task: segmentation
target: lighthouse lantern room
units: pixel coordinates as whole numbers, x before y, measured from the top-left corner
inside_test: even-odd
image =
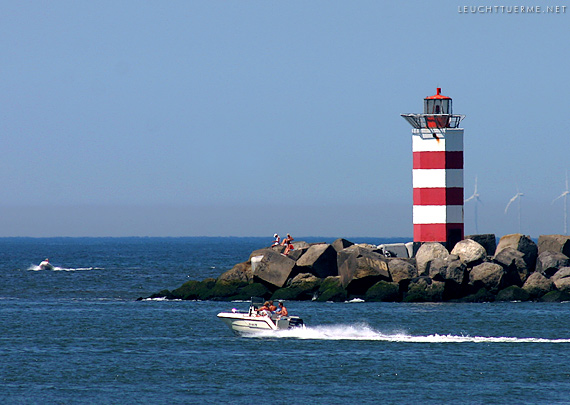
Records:
[[[414,242],[439,242],[445,245],[449,250],[464,237],[463,204],[463,129],[458,126],[465,116],[452,113],[452,99],[441,94],[441,89],[437,88],[436,95],[424,98],[424,114],[401,114],[412,126],[413,173],[412,177],[413,189],[413,212]]]

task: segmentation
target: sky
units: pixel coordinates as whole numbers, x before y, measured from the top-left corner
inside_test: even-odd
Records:
[[[566,124],[570,101],[570,11],[565,0],[468,1],[284,0],[85,1],[0,1],[0,236],[269,236],[273,233],[333,237],[412,237],[412,128],[399,114],[423,111],[423,98],[435,94],[437,87],[453,99],[454,113],[463,114],[465,199],[473,193],[476,176],[480,198],[476,221],[474,200],[465,204],[465,233],[523,233],[533,236],[564,233],[564,198],[552,201],[564,192],[566,171],[570,168],[570,128]],[[519,205],[505,206],[517,192],[524,193]],[[540,12],[521,12],[520,7],[541,7]],[[505,6],[486,11],[486,6]]]

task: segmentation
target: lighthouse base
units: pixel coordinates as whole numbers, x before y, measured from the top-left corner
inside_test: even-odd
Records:
[[[464,237],[464,223],[443,223],[441,224],[414,224],[414,242],[437,242],[442,243],[450,252],[457,242],[461,241]]]

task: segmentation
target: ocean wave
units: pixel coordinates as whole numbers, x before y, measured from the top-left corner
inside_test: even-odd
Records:
[[[266,337],[277,338],[309,339],[318,340],[348,340],[371,341],[395,342],[410,343],[570,343],[570,338],[554,339],[549,338],[533,337],[478,336],[443,334],[415,335],[411,335],[404,332],[388,333],[384,333],[373,328],[366,324],[344,325],[340,324],[338,325],[329,325],[273,331],[261,331],[249,334],[244,337],[251,337],[262,338]]]

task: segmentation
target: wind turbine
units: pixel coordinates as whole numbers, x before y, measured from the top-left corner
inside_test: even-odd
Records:
[[[569,189],[568,180],[568,173],[566,170],[566,188],[564,192],[559,196],[552,201],[553,204],[556,200],[557,200],[563,197],[564,199],[564,234],[566,235],[568,234],[567,229],[567,198],[570,193]]]
[[[475,209],[474,207],[475,213],[475,231],[477,235],[479,233],[478,228],[478,205],[482,203],[481,199],[480,201],[477,185],[477,177],[476,175],[475,180],[474,193],[468,198],[464,200],[464,204],[472,200],[475,200]]]
[[[510,205],[518,199],[518,215],[519,229],[519,233],[521,233],[521,199],[524,195],[524,193],[519,192],[518,185],[517,188],[517,194],[511,198],[507,205],[505,209],[505,214],[507,214],[508,209]]]

